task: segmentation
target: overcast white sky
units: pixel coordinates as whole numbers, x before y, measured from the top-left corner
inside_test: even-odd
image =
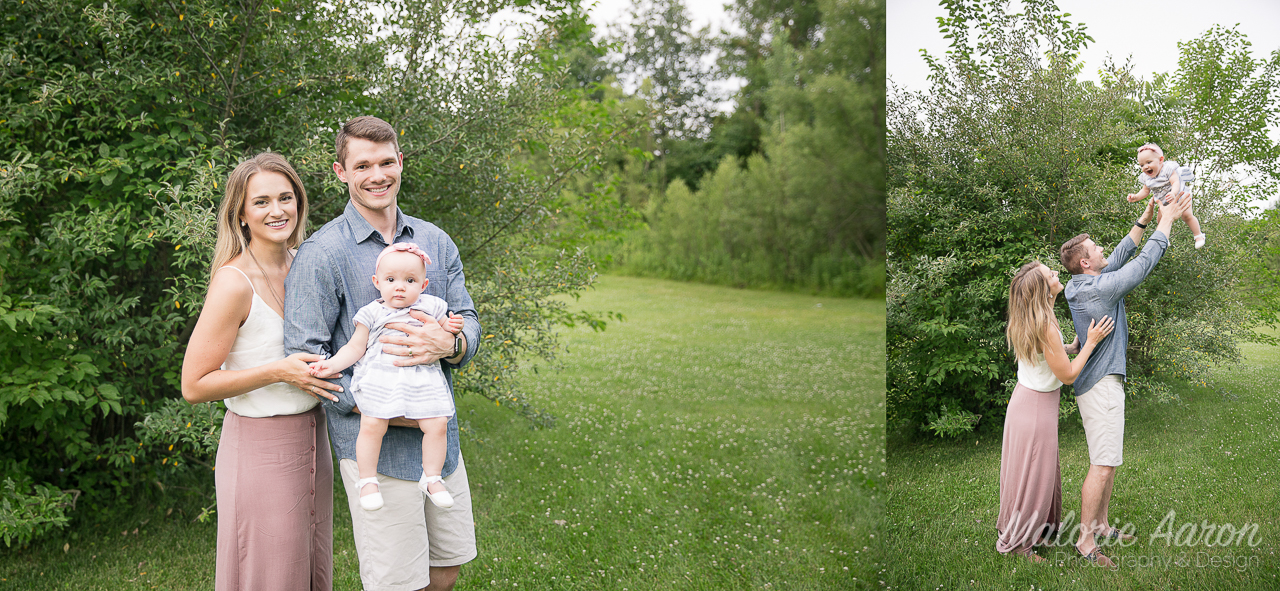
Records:
[[[688,8],[695,27],[711,26],[712,33],[727,27],[730,20],[724,9],[725,2],[721,0],[686,0],[685,4]],[[631,5],[631,0],[597,0],[591,11],[591,21],[599,30],[603,30],[606,24],[618,22],[625,12]]]
[[[1255,58],[1261,58],[1280,48],[1280,0],[1170,0],[1139,2],[1123,0],[1057,0],[1057,6],[1070,15],[1069,20],[1087,25],[1086,31],[1095,41],[1081,54],[1085,64],[1082,76],[1093,81],[1107,54],[1112,55],[1119,64],[1132,55],[1136,74],[1148,79],[1155,72],[1170,72],[1177,69],[1178,42],[1194,39],[1215,23],[1229,27],[1236,24],[1252,43]],[[922,48],[939,57],[944,55],[949,45],[938,30],[936,18],[946,13],[937,0],[887,0],[887,72],[894,83],[912,90],[927,90],[927,68],[919,52]]]

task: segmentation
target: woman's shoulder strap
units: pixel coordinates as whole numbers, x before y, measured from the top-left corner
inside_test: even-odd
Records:
[[[225,265],[218,270],[229,268],[233,269],[240,273],[248,282],[255,295],[256,295],[256,291],[251,280],[245,272],[234,266],[230,265]]]

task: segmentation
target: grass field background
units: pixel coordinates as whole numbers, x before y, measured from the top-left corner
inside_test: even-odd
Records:
[[[474,499],[480,557],[464,567],[458,589],[836,589],[877,587],[884,502],[884,302],[826,298],[609,276],[573,305],[587,310],[619,312],[626,318],[597,333],[584,326],[563,331],[563,368],[539,367],[525,382],[531,401],[559,416],[556,428],[533,430],[525,420],[481,400],[462,397],[458,411],[478,435],[462,442]],[[110,528],[81,528],[25,549],[0,551],[0,589],[212,589],[215,527],[194,522],[183,510],[166,515],[166,507],[140,507],[137,514]],[[335,589],[359,589],[357,565],[343,492],[335,497]]]
[[[888,553],[910,559],[890,562],[888,586],[898,589],[1132,589],[1259,590],[1280,589],[1278,505],[1280,436],[1275,423],[1280,414],[1280,349],[1258,345],[1244,345],[1247,360],[1239,366],[1219,369],[1207,387],[1176,386],[1183,403],[1163,404],[1130,398],[1126,402],[1124,465],[1117,469],[1110,510],[1112,525],[1130,523],[1137,527],[1138,540],[1129,546],[1103,546],[1103,553],[1119,564],[1117,572],[1075,560],[1074,538],[1038,553],[1050,561],[1036,565],[1021,557],[1001,555],[995,550],[1001,444],[999,433],[960,441],[908,442],[896,435],[889,438]],[[1064,519],[1079,520],[1080,487],[1088,468],[1087,448],[1078,413],[1059,423]],[[1257,524],[1256,546],[1205,544],[1205,525],[1240,527]],[[1210,542],[1228,539],[1213,531]],[[1171,531],[1173,538],[1153,535]],[[1171,510],[1175,516],[1161,528]],[[1198,536],[1199,544],[1185,543]]]

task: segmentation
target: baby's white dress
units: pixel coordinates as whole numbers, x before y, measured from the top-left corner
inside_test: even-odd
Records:
[[[417,419],[452,416],[455,412],[454,402],[439,361],[428,365],[397,367],[392,363],[405,357],[387,354],[382,351],[384,344],[378,341],[382,335],[405,336],[403,332],[386,328],[385,324],[402,322],[421,327],[421,323],[410,316],[409,310],[417,309],[442,322],[448,317],[446,300],[428,294],[421,294],[416,302],[406,308],[396,309],[385,305],[380,299],[360,308],[353,321],[369,327],[369,336],[365,355],[355,364],[351,384],[352,394],[361,413],[370,417],[388,419],[402,416],[409,419]]]
[[[1195,175],[1190,167],[1180,166],[1175,162],[1170,160],[1163,163],[1162,167],[1155,177],[1148,176],[1145,172],[1139,174],[1139,181],[1151,190],[1151,195],[1167,205],[1172,187],[1171,182],[1172,177],[1176,175],[1180,178],[1185,193],[1191,194]]]

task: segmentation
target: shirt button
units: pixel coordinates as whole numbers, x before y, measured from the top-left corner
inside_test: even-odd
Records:
[[[315,446],[311,446],[310,450],[313,451],[315,451]]]
[[[312,473],[316,472],[315,471],[315,469],[313,468],[309,471]]]

